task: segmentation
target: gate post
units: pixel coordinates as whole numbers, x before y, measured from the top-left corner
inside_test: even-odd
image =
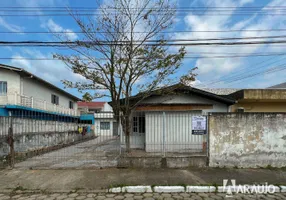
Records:
[[[210,131],[209,127],[210,123],[209,121],[210,119],[211,113],[208,113],[207,118],[207,146],[206,144],[207,148],[206,146],[207,150],[207,159],[206,166],[209,166],[209,146],[210,142],[209,144],[210,140],[210,136],[209,138]]]
[[[10,125],[8,130],[8,134],[7,143],[9,144],[10,150],[9,160],[9,164],[12,169],[14,168],[15,158],[14,144],[13,129],[13,117],[10,117]]]
[[[166,146],[165,142],[166,143],[165,139],[166,137],[166,115],[164,111],[163,113],[163,157],[166,157],[166,149],[165,144]]]

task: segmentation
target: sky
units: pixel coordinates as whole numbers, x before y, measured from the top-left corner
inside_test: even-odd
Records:
[[[247,37],[283,36],[285,31],[258,31],[263,30],[286,29],[286,16],[282,14],[283,8],[286,4],[285,0],[196,0],[177,0],[177,8],[189,7],[201,7],[205,9],[199,14],[190,11],[177,13],[175,23],[169,30],[168,37],[172,39],[193,39]],[[278,70],[285,66],[285,44],[280,45],[270,44],[262,45],[220,46],[197,46],[187,47],[187,58],[184,59],[178,74],[179,75],[197,66],[197,79],[192,85],[196,87],[221,88],[263,88],[286,81],[286,70]],[[75,32],[80,30],[73,20],[71,16],[3,16],[5,13],[0,8],[0,32],[11,32],[9,33],[0,33],[1,41],[22,41],[26,40],[43,41],[55,41],[57,38],[52,34],[41,34],[17,33],[15,32],[44,31],[67,31],[72,32],[67,36],[71,40],[76,40],[80,38],[80,34]],[[60,81],[66,79],[75,81],[82,80],[81,76],[72,73],[65,64],[57,60],[41,60],[9,59],[0,59],[1,63],[23,68],[52,83],[61,88],[65,88]],[[18,0],[0,1],[0,7],[39,7],[34,10],[34,14],[42,14],[41,7],[96,7],[95,0]],[[52,47],[47,48],[35,47],[8,47],[0,46],[0,58],[52,58],[53,53],[70,54],[69,50]],[[222,15],[213,14],[212,7],[227,7],[229,11]],[[260,10],[255,9],[247,14],[236,14],[252,7],[259,7]],[[265,14],[261,16],[261,12],[265,12],[271,7],[277,9],[269,12],[276,14],[274,15]],[[215,56],[220,56],[241,55],[246,57],[213,58]],[[82,97],[80,93],[73,89],[65,89],[78,97]],[[271,56],[250,56],[255,54],[275,54]],[[228,30],[241,30],[234,32],[223,32]],[[205,58],[189,58],[192,57],[203,57]],[[218,32],[205,32],[214,30]],[[21,12],[17,13],[12,13],[21,15]]]

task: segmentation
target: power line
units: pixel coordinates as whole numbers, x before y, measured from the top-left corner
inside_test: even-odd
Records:
[[[255,73],[249,75],[244,77],[238,78],[229,82],[228,83],[228,84],[231,83],[238,81],[239,81],[249,78],[259,75],[263,74],[267,74],[276,72],[286,70],[286,65],[284,64],[278,66],[271,68],[270,68],[264,71]]]
[[[207,6],[209,7],[204,6],[188,7],[189,6],[172,7],[166,8],[158,7],[154,6],[155,7],[130,7],[127,9],[134,10],[152,10],[156,9],[167,10],[206,10],[204,9],[213,10],[231,10],[235,9],[246,10],[285,10],[286,6],[246,6],[240,7],[228,6],[224,7],[212,6]],[[0,11],[1,10],[13,10],[11,11],[20,10],[32,10],[32,11],[40,9],[43,10],[68,10],[66,9],[73,10],[82,10],[86,11],[91,10],[103,10],[101,9],[108,10],[118,10],[122,8],[118,7],[90,7],[70,6],[65,7],[63,6],[57,6],[45,7],[41,6],[29,7],[13,6],[11,7],[1,7]]]
[[[84,46],[91,47],[92,45],[97,46],[109,46],[107,45],[122,46],[129,44],[125,42],[124,43],[106,42],[108,41],[98,42],[81,41],[75,42],[56,42],[26,41],[19,41],[15,42],[7,41],[0,41],[0,46],[26,46],[24,47],[31,46],[44,47],[51,46],[56,47],[56,46],[60,47],[64,47],[68,45],[79,46]],[[286,40],[277,40],[273,41],[263,41],[231,42],[214,42],[210,43],[208,42],[178,43],[167,43],[159,44],[161,43],[148,42],[143,45],[150,46],[159,46],[157,45],[166,46],[209,46],[213,45],[218,46],[223,46],[244,45],[251,45],[272,44],[285,44]],[[135,45],[139,45],[141,43],[132,43]]]
[[[269,60],[264,61],[254,64],[253,65],[257,66],[254,68],[252,68],[245,72],[241,73],[231,74],[233,75],[228,76],[218,79],[209,82],[209,83],[204,84],[200,84],[198,85],[203,85],[205,86],[210,85],[214,85],[223,82],[231,81],[232,80],[241,77],[241,76],[249,74],[249,72],[250,72],[254,71],[258,69],[263,69],[261,68],[266,67],[275,63],[282,61],[282,60],[286,58],[284,57],[273,62],[266,64],[273,58],[267,59]],[[259,64],[263,64],[262,66]],[[239,71],[244,71],[242,70],[241,70]],[[239,72],[238,70],[237,72]]]
[[[260,15],[265,15],[278,16],[282,16],[286,15],[286,13],[255,13],[251,12],[247,13],[219,13],[215,14],[202,12],[203,13],[194,13],[198,16],[223,16],[234,15],[238,16],[255,15],[253,14]],[[0,14],[1,17],[37,17],[42,16],[59,17],[69,17],[72,15],[68,14],[61,14],[55,13],[57,14]],[[101,15],[103,14],[95,13],[85,13],[83,14],[74,14],[77,16],[94,16]],[[155,15],[161,16],[166,15],[163,13],[160,13],[156,14],[152,14]],[[180,14],[176,14],[176,16],[184,16],[187,14],[180,13],[182,14],[178,13]],[[113,15],[111,12],[109,15]]]
[[[275,36],[269,36],[251,37],[231,37],[213,38],[202,38],[184,39],[176,39],[158,40],[147,40],[144,42],[153,42],[158,43],[163,41],[170,42],[181,42],[198,41],[210,41],[227,40],[245,40],[254,39],[252,40],[261,39],[272,39],[285,38],[286,36],[286,35],[277,35]],[[130,43],[130,41],[126,41],[128,40],[124,41],[117,41],[109,42],[111,43],[115,42],[122,43]],[[99,41],[96,43],[108,43],[107,41]],[[142,42],[144,41],[137,40],[134,42]],[[80,41],[83,42],[89,43],[89,41]],[[1,40],[0,43],[2,42]]]
[[[261,54],[247,55],[243,55],[225,56],[186,56],[183,58],[190,59],[205,59],[222,58],[230,58],[247,57],[251,57],[276,56],[285,56],[286,54],[286,53],[281,53],[279,54]],[[39,60],[52,61],[61,60],[59,59],[43,57],[41,58],[21,57],[0,57],[0,60]],[[97,58],[94,60],[108,60],[105,58]],[[91,60],[89,59],[81,58],[77,58],[77,59],[82,60]],[[138,59],[140,59],[139,57]]]
[[[263,29],[249,30],[246,29],[242,30],[209,30],[201,31],[197,30],[191,31],[178,30],[172,31],[165,31],[160,33],[185,33],[200,32],[204,33],[204,32],[208,33],[208,32],[212,33],[213,32],[252,32],[281,32],[286,31],[286,29]],[[0,31],[0,34],[65,34],[74,33],[78,34],[85,33],[82,31],[57,31],[59,32],[53,31]],[[114,32],[94,31],[93,31],[89,31],[89,33],[116,33]],[[143,31],[141,32],[140,31],[136,32],[136,31],[132,33],[146,33],[148,33]],[[131,33],[127,31],[124,33]],[[117,32],[119,33],[123,33],[124,32]]]

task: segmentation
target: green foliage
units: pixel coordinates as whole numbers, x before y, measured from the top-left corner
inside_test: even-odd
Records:
[[[194,69],[185,74],[181,79],[175,76],[179,69],[186,52],[184,47],[177,49],[169,49],[163,31],[172,25],[175,15],[175,6],[168,1],[156,0],[152,1],[148,0],[132,1],[131,0],[123,1],[112,0],[98,6],[100,14],[95,18],[82,19],[75,13],[71,15],[83,33],[81,40],[76,42],[76,45],[68,46],[74,53],[71,55],[54,55],[54,57],[62,61],[76,74],[82,78],[77,83],[70,80],[62,80],[67,88],[77,88],[79,92],[84,93],[83,97],[85,101],[103,97],[109,97],[112,103],[111,105],[115,114],[123,113],[123,115],[128,117],[132,110],[155,89],[161,86],[179,82],[182,81],[186,82],[195,80]],[[131,97],[137,91],[144,92],[141,98],[131,101]],[[128,128],[127,118],[122,120]],[[116,11],[110,15],[110,9],[116,9]],[[138,30],[144,30],[144,33],[138,33]],[[65,40],[64,34],[60,39]],[[163,11],[164,15],[157,15]],[[131,10],[136,10],[136,12],[128,12]],[[150,8],[146,13],[146,8]],[[150,41],[154,41],[150,46]]]

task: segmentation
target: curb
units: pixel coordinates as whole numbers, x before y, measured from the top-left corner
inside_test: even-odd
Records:
[[[227,192],[224,187],[225,186],[153,186],[155,187],[147,186],[125,186],[123,187],[118,187],[110,188],[107,192],[114,193],[144,193],[148,192],[149,193],[153,192],[158,193],[225,193]],[[275,193],[286,193],[286,186],[274,186],[272,188]],[[257,188],[253,186],[248,186],[248,187],[252,193],[256,193],[264,190],[264,186],[256,186]],[[232,192],[239,191],[239,187],[237,186],[231,186],[229,187]]]

